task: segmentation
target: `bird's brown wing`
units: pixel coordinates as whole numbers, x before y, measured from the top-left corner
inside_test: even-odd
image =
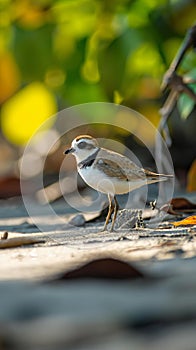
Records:
[[[127,157],[117,153],[113,151],[109,151],[103,148],[101,148],[95,161],[95,165],[107,175],[111,177],[115,177],[121,180],[128,181],[137,181],[141,179],[142,180],[146,178],[145,174],[142,168],[139,167]]]
[[[174,176],[170,175],[158,174],[145,169],[141,168],[133,162],[128,158],[117,153],[112,151],[109,152],[105,149],[101,148],[96,159],[95,163],[97,167],[101,170],[107,175],[111,177],[115,177],[125,181],[138,181],[143,180],[149,183],[165,180],[169,178]]]
[[[111,177],[121,179],[119,180],[129,181],[129,179],[127,175],[119,165],[112,160],[106,159],[102,159],[102,158],[96,160],[96,167],[108,176]]]

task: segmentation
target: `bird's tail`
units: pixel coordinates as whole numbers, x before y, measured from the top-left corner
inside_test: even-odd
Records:
[[[145,172],[145,174],[148,182],[148,180],[155,182],[158,181],[165,181],[169,179],[171,179],[175,176],[174,175],[170,175],[155,173],[148,170],[144,170]]]

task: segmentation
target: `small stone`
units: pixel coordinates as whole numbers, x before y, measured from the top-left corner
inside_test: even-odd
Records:
[[[78,214],[76,215],[69,220],[69,224],[74,226],[79,227],[84,226],[86,221],[85,220],[84,216],[82,214]]]
[[[178,249],[169,250],[168,253],[173,253],[177,255],[181,255],[185,253],[185,251],[181,248],[176,248]]]
[[[104,163],[102,159],[99,159],[98,162],[98,164],[103,164]]]
[[[115,228],[118,229],[118,228],[129,229],[133,228],[138,220],[138,210],[126,209],[122,209],[124,210],[119,210],[116,220],[115,224]]]

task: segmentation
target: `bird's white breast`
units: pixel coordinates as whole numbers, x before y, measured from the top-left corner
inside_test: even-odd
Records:
[[[87,184],[91,187],[100,192],[108,194],[109,193],[114,195],[115,194],[122,194],[127,193],[142,186],[146,184],[146,181],[142,180],[132,182],[119,179],[115,177],[110,177],[105,174],[101,171],[95,167],[85,167],[81,169],[77,169],[80,175]]]

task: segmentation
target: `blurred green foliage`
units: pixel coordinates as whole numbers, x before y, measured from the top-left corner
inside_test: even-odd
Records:
[[[188,28],[194,23],[196,10],[196,1],[184,0],[56,0],[1,0],[0,5],[0,101],[2,105],[6,104],[19,90],[34,82],[41,82],[57,100],[59,109],[75,104],[98,101],[106,101],[120,103],[136,109],[151,119],[156,126],[160,117],[158,113],[160,93],[160,85],[163,74],[167,69],[180,45]]]

